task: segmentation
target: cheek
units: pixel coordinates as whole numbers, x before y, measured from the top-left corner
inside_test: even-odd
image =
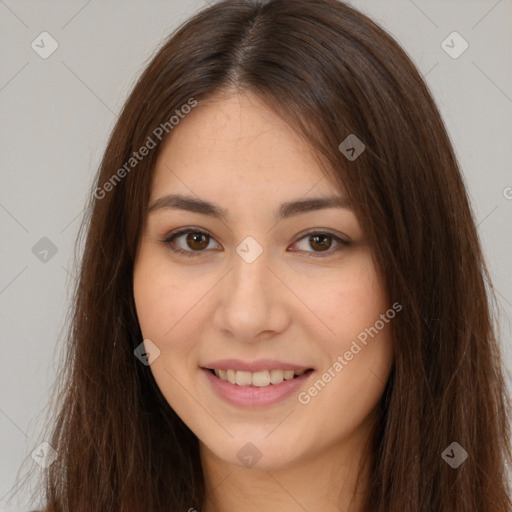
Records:
[[[356,338],[358,334],[374,324],[388,308],[388,302],[383,284],[377,274],[369,256],[363,256],[353,260],[335,278],[323,281],[321,288],[311,288],[310,297],[314,297],[313,306],[328,328],[334,345],[338,348],[342,347],[345,342]]]
[[[214,284],[210,279],[197,277],[191,282],[190,273],[180,272],[170,266],[168,262],[150,249],[141,250],[140,256],[134,268],[133,287],[134,299],[139,323],[144,339],[148,338],[156,344],[161,352],[161,360],[165,362],[166,366],[183,366],[196,345],[196,340],[201,339],[200,331],[206,323],[204,320],[207,315],[204,308],[208,305],[205,298]]]
[[[157,384],[168,403],[180,414],[187,414],[190,402],[183,390],[183,386],[189,387],[188,383],[192,369],[192,360],[189,356],[193,350],[195,337],[193,333],[184,331],[192,326],[187,320],[188,314],[192,314],[194,304],[196,304],[194,288],[181,281],[169,268],[148,251],[142,250],[134,268],[133,291],[138,319],[143,338],[151,340],[159,349],[159,356],[150,364],[150,369]]]
[[[389,316],[390,307],[384,285],[377,273],[370,255],[361,256],[351,261],[337,279],[325,283],[323,296],[316,291],[315,310],[326,314],[322,318],[329,329],[329,334],[323,338],[322,346],[326,356],[320,377],[327,372],[325,379],[330,390],[317,402],[327,407],[332,405],[332,400],[341,405],[344,411],[361,408],[355,416],[360,420],[382,393],[393,361],[392,318],[396,315],[393,310]]]
[[[346,300],[353,299],[352,306],[357,315],[351,316],[342,305],[338,304],[338,314],[332,322],[331,327],[337,335],[323,339],[322,347],[325,355],[318,377],[300,398],[308,417],[312,421],[327,413],[329,420],[327,429],[335,435],[339,435],[340,431],[347,435],[366,421],[381,398],[392,367],[394,356],[394,346],[391,328],[392,319],[383,323],[383,327],[379,329],[374,326],[381,326],[380,315],[389,310],[383,302],[371,301],[363,295],[358,296],[358,300],[353,300],[354,295],[346,296],[340,293],[337,298]]]
[[[161,337],[161,334],[165,327],[165,317],[160,313],[168,307],[166,303],[169,299],[169,294],[163,297],[161,292],[162,286],[161,280],[155,278],[156,274],[149,262],[144,256],[143,252],[136,263],[134,271],[133,284],[134,301],[141,330],[144,338],[156,339]]]
[[[133,285],[134,299],[139,322],[144,337],[163,340],[169,332],[186,313],[188,299],[186,294],[191,295],[191,289],[180,282],[179,276],[169,268],[161,258],[157,257],[158,253],[147,244],[143,244],[134,266]]]

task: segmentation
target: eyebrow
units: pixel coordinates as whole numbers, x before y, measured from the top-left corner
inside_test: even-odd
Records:
[[[180,194],[169,194],[161,197],[153,202],[153,203],[148,209],[148,213],[159,211],[165,209],[179,209],[210,216],[217,219],[224,220],[229,217],[228,211],[220,206],[205,200],[189,196],[185,196]],[[339,196],[330,196],[328,197],[317,197],[292,201],[283,203],[275,214],[276,218],[279,220],[305,213],[330,208],[337,208],[352,209],[347,198]]]

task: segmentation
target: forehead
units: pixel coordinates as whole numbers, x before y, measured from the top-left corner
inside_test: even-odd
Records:
[[[328,181],[316,155],[308,144],[280,117],[274,112],[256,95],[249,93],[233,93],[202,101],[175,126],[163,144],[156,163],[151,194],[152,198],[176,188],[186,192],[189,187],[195,192],[221,193],[236,189],[269,195],[305,195],[312,187],[321,192],[333,191],[333,184]]]

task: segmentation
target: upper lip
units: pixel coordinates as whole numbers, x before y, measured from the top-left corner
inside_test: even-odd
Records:
[[[313,369],[309,366],[305,366],[281,361],[273,359],[263,359],[251,361],[250,362],[232,358],[230,359],[224,359],[211,362],[204,365],[203,368],[212,369],[221,369],[226,370],[231,369],[239,371],[246,371],[254,373],[260,371],[276,369],[287,370],[297,370],[295,371]]]

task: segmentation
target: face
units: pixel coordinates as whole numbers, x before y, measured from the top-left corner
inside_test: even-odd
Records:
[[[202,448],[227,463],[241,466],[259,458],[257,466],[264,469],[281,468],[340,447],[363,437],[384,389],[394,359],[390,323],[397,310],[390,305],[359,222],[340,192],[324,175],[314,155],[285,122],[261,102],[256,95],[235,93],[200,103],[172,131],[158,157],[152,183],[148,219],[141,238],[134,268],[134,298],[145,345],[153,358],[149,368],[168,403],[199,438]],[[297,205],[293,202],[315,199],[339,198],[327,206],[318,201]],[[182,200],[171,199],[170,195],[182,195]]]

